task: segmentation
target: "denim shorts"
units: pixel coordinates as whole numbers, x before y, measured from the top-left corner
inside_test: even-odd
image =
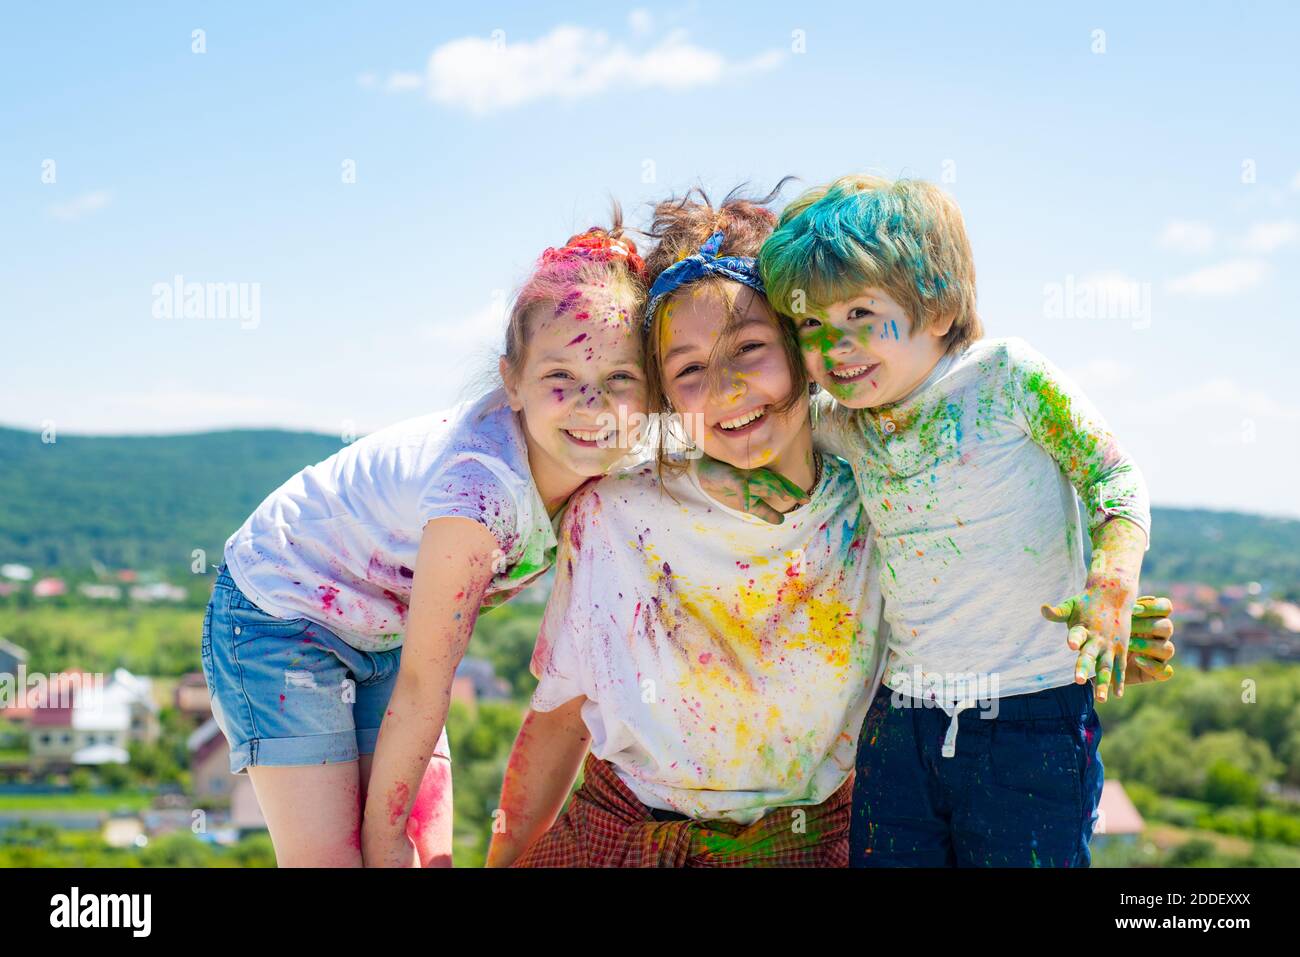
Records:
[[[850,867],[908,866],[1087,867],[1092,862],[1089,847],[1105,775],[1098,751],[1102,731],[1093,702],[1093,684],[1069,685],[999,699],[997,711],[961,710],[953,755],[945,758],[943,745],[952,719],[944,710],[881,688],[866,715],[859,743],[850,835]]]
[[[265,613],[241,592],[224,566],[220,570],[203,620],[201,656],[214,719],[230,744],[230,772],[240,773],[250,766],[294,766],[349,762],[374,752],[379,729],[398,676],[401,647],[372,653],[354,648],[325,627],[304,618],[284,619]],[[448,757],[445,728],[434,753]]]

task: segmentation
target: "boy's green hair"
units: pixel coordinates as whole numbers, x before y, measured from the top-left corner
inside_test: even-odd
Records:
[[[933,184],[920,180],[892,180],[866,175],[850,175],[803,193],[783,211],[777,229],[764,244],[757,258],[770,303],[779,313],[796,318],[819,313],[831,304],[853,298],[869,287],[883,288],[910,315],[914,332],[950,316],[954,321],[944,340],[949,351],[958,350],[983,335],[976,309],[975,268],[961,213],[954,200]]]

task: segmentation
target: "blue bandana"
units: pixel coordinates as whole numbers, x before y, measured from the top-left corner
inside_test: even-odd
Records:
[[[712,234],[696,254],[684,258],[665,269],[654,282],[649,291],[644,323],[647,331],[656,311],[665,299],[683,286],[711,275],[739,282],[760,294],[766,294],[754,257],[727,256],[716,257],[725,236],[719,231]]]

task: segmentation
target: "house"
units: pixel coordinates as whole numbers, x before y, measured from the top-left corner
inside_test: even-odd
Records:
[[[231,799],[230,824],[242,832],[253,830],[266,830],[267,826],[248,774],[232,775],[237,779],[232,790]]]
[[[450,696],[452,702],[460,702],[464,704],[472,711],[476,710],[477,700],[473,679],[466,675],[458,675],[453,678]]]
[[[151,679],[135,676],[125,669],[119,668],[114,673],[107,690],[108,694],[126,702],[130,716],[129,737],[132,742],[155,743],[161,735],[158,706],[153,697],[153,684]]]
[[[509,683],[496,675],[492,663],[482,658],[465,657],[457,667],[455,674],[456,678],[466,677],[472,682],[475,696],[478,700],[509,699],[511,694]]]
[[[110,584],[84,583],[78,586],[78,592],[83,596],[92,600],[98,600],[119,601],[122,596],[121,586]]]
[[[190,757],[191,787],[195,800],[199,803],[228,800],[236,777],[229,771],[229,744],[214,718],[209,717],[187,738],[187,747]]]
[[[0,674],[18,675],[20,665],[25,666],[29,656],[25,649],[0,637]]]
[[[152,682],[120,668],[105,682],[104,676],[75,671],[51,676],[53,687],[46,687],[43,697],[32,710],[29,726],[29,751],[31,765],[96,765],[129,762],[128,746],[134,742],[155,742],[160,734],[157,705],[152,698]]]
[[[37,581],[32,588],[32,594],[38,598],[56,597],[67,594],[67,583],[61,579],[55,578],[44,578]]]
[[[1144,820],[1118,780],[1108,779],[1104,783],[1098,809],[1098,818],[1094,830],[1093,845],[1101,841],[1120,841],[1126,843],[1134,842],[1144,829],[1145,824]]]
[[[200,672],[191,672],[182,676],[174,691],[173,704],[177,711],[188,717],[197,719],[201,722],[211,714],[210,695],[204,675]]]
[[[267,828],[248,774],[231,774],[229,768],[229,744],[214,719],[210,717],[187,738],[187,747],[190,753],[190,767],[193,795],[196,802],[202,804],[229,801],[231,825],[241,831]]]
[[[116,848],[139,847],[147,843],[143,821],[137,815],[124,815],[120,816],[110,816],[103,826],[103,840],[110,847]]]
[[[183,601],[187,594],[183,588],[166,582],[154,582],[156,583],[136,585],[131,588],[129,593],[132,600],[138,602],[146,603],[158,601],[177,602]]]
[[[21,564],[13,563],[8,563],[0,566],[0,576],[7,578],[13,581],[29,581],[33,576],[33,570],[29,567]]]

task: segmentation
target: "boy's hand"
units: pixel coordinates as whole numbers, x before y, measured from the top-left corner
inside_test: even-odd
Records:
[[[1110,675],[1106,673],[1103,632],[1092,630],[1086,622],[1084,609],[1092,601],[1089,590],[1055,606],[1043,605],[1042,614],[1049,620],[1067,623],[1070,627],[1067,642],[1072,650],[1081,651],[1076,671],[1076,683],[1082,683],[1095,674],[1097,678],[1096,701],[1106,701],[1112,673],[1115,679],[1117,694],[1122,695],[1122,686],[1129,681],[1135,684],[1168,680],[1173,674],[1173,668],[1168,662],[1175,652],[1174,644],[1170,639],[1173,633],[1172,604],[1167,597],[1142,596],[1133,603],[1127,622],[1126,661],[1117,667],[1113,657]],[[1094,662],[1101,667],[1094,671]],[[1101,651],[1101,661],[1096,660]]]
[[[1125,518],[1107,519],[1094,530],[1091,566],[1086,580],[1085,591],[1054,606],[1043,606],[1043,614],[1051,620],[1063,621],[1070,625],[1066,644],[1079,653],[1075,674],[1076,683],[1082,684],[1095,675],[1095,694],[1097,703],[1107,701],[1113,679],[1117,696],[1123,697],[1128,661],[1128,649],[1142,560],[1147,541],[1146,531]]]
[[[1172,602],[1166,597],[1143,596],[1139,598],[1133,614],[1129,650],[1129,663],[1125,675],[1125,685],[1165,681],[1173,676],[1173,666],[1167,662],[1176,654],[1174,644],[1171,639],[1174,630]]]
[[[810,501],[808,493],[778,473],[767,469],[743,470],[703,455],[699,460],[698,473],[701,485],[708,494],[732,508],[760,517],[773,524],[782,524],[783,513]]]

